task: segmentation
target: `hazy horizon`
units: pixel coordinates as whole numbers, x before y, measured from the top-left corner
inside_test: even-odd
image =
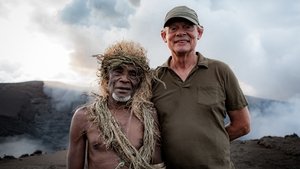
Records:
[[[281,137],[295,133],[300,136],[300,125],[299,121],[300,99],[289,100],[285,102],[281,101],[270,100],[263,98],[248,96],[249,106],[251,118],[251,132],[247,135],[241,138],[243,140],[258,139],[264,136],[281,136]],[[40,132],[46,136],[34,137],[27,134],[5,137],[0,137],[0,157],[4,154],[18,156],[26,153],[30,154],[37,149],[49,152],[53,151],[52,145],[48,145],[53,141],[47,139],[52,138],[47,135],[48,131]],[[61,114],[58,112],[71,113],[71,111],[66,112],[61,110],[68,110],[73,103],[81,99],[82,99],[82,94],[87,92],[87,88],[79,88],[65,84],[50,82],[45,82],[43,90],[46,95],[53,100],[51,100],[53,110],[58,111],[55,114],[51,113],[46,118],[47,120],[50,116],[51,119],[56,118],[60,119],[62,118],[66,118],[66,114]],[[59,146],[57,141],[55,146],[62,147],[68,143],[66,142],[68,135],[67,133],[59,141]],[[42,129],[47,130],[52,129],[50,121],[46,120],[48,124]],[[46,145],[45,142],[49,142]]]

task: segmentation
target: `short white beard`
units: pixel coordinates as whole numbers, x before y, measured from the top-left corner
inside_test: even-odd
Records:
[[[117,96],[114,92],[112,95],[112,96],[115,101],[122,102],[126,102],[130,100],[131,98],[131,96],[130,95],[125,97],[121,97]]]

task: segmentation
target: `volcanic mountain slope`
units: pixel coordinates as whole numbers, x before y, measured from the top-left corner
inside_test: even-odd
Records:
[[[71,118],[76,107],[84,103],[87,99],[86,95],[84,95],[84,91],[75,89],[68,86],[53,82],[33,81],[17,83],[0,83],[0,136],[3,137],[19,135],[26,135],[43,141],[43,143],[49,145],[51,148],[56,149],[65,148],[66,146]]]

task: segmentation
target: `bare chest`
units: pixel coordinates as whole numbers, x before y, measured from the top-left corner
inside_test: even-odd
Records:
[[[132,145],[137,149],[139,149],[143,144],[143,132],[144,128],[142,123],[134,116],[119,115],[115,115],[112,117],[114,117],[117,123],[118,127]],[[90,146],[93,150],[100,151],[107,151],[103,135],[98,129],[97,126],[91,123],[89,130],[88,128],[87,137]],[[111,126],[107,126],[108,128]]]

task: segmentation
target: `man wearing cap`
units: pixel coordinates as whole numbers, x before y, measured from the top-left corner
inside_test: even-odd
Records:
[[[92,102],[77,109],[73,116],[70,128],[70,133],[67,163],[68,169],[83,169],[87,160],[88,169],[147,169],[162,168],[163,164],[160,157],[159,130],[156,112],[152,102],[150,102],[151,96],[151,82],[153,75],[149,68],[145,49],[138,44],[130,41],[121,41],[108,47],[103,55],[98,55],[97,58],[100,64],[97,74],[99,77],[100,93],[95,95],[95,99]]]
[[[246,134],[250,131],[250,118],[247,106],[248,104],[236,78],[229,66],[222,62],[205,57],[195,50],[198,41],[201,37],[203,32],[203,27],[199,24],[198,17],[195,11],[185,6],[177,6],[169,11],[166,15],[163,29],[160,35],[170,50],[171,54],[166,63],[156,69],[158,77],[164,84],[158,82],[153,84],[153,95],[152,100],[157,110],[161,127],[162,147],[163,158],[168,169],[230,169],[234,168],[230,158],[230,141],[238,138]],[[224,119],[227,114],[230,120],[229,124],[224,124]]]

